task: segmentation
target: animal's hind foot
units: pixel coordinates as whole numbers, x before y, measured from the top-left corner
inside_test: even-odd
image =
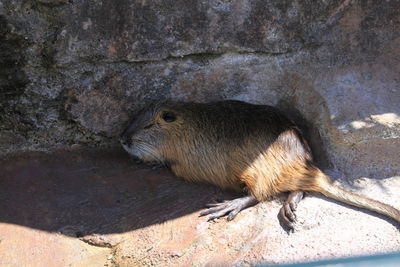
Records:
[[[259,202],[252,196],[247,196],[245,197],[239,198],[228,201],[226,201],[219,203],[212,203],[206,205],[208,209],[200,213],[200,216],[211,215],[208,217],[208,221],[213,220],[219,218],[228,214],[227,220],[229,221],[234,219],[239,212],[244,209],[253,206]]]
[[[289,193],[289,195],[287,199],[281,208],[278,214],[278,217],[281,223],[282,224],[289,229],[292,230],[294,229],[294,225],[293,225],[296,221],[296,216],[295,212],[297,208],[298,204],[304,196],[304,192],[300,191],[294,191]]]

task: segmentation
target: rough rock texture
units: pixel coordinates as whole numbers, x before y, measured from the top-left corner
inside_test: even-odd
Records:
[[[53,0],[0,0],[0,155],[30,150],[53,150],[58,147],[97,146],[118,146],[117,137],[130,118],[148,103],[158,99],[169,98],[202,102],[225,99],[237,99],[257,103],[275,105],[283,109],[304,128],[320,166],[333,169],[346,185],[363,178],[362,186],[370,184],[371,195],[398,206],[399,200],[392,188],[399,188],[400,160],[400,0],[376,1],[335,0],[327,1],[296,1],[232,0],[188,1],[160,0],[153,1]],[[83,201],[83,211],[92,215],[73,216],[73,208],[79,209],[85,195],[84,182],[68,171],[72,167],[87,183],[88,188],[97,187],[96,203],[110,204],[120,191],[116,189],[111,198],[101,181],[92,182],[97,172],[61,162],[49,169],[45,165],[37,177],[47,190],[53,190],[66,198],[53,202],[57,194],[46,193],[39,199],[43,209],[53,211],[48,221],[42,219],[40,209],[18,214],[0,212],[0,232],[8,236],[3,240],[0,235],[0,249],[16,247],[7,234],[14,231],[23,239],[33,240],[50,238],[49,245],[33,252],[28,244],[26,255],[39,252],[48,255],[57,255],[56,247],[65,248],[66,254],[87,258],[97,255],[92,265],[111,264],[116,256],[120,265],[161,263],[166,259],[173,259],[174,265],[218,263],[218,258],[205,258],[193,263],[191,256],[201,246],[205,257],[210,253],[216,257],[224,251],[230,254],[228,263],[280,262],[373,252],[382,244],[385,250],[399,250],[399,238],[394,228],[379,219],[365,215],[365,224],[353,232],[345,227],[359,221],[359,212],[341,207],[336,210],[335,204],[312,197],[303,202],[317,221],[299,234],[294,244],[280,229],[275,219],[279,204],[274,202],[260,205],[240,215],[236,224],[212,224],[196,217],[201,205],[213,191],[209,187],[200,192],[205,195],[186,211],[170,216],[160,213],[148,214],[137,206],[127,211],[139,213],[127,217],[132,223],[123,224],[124,213],[112,205],[105,208],[112,218],[122,219],[112,228],[113,220],[99,218],[103,213]],[[0,191],[8,180],[10,188],[0,198],[8,194],[10,199],[24,197],[25,190],[35,190],[29,166],[36,164],[33,156],[25,173],[14,172],[25,177],[19,185],[3,176],[0,180]],[[340,216],[333,219],[337,233],[346,232],[349,236],[334,235],[326,240],[319,256],[314,253],[321,243],[317,240],[332,230],[330,215]],[[146,171],[133,171],[132,176],[151,180],[146,186],[158,188],[159,175],[149,179]],[[86,233],[80,240],[54,241],[52,231],[62,238],[73,233]],[[125,232],[124,237],[132,241],[120,245],[116,251],[113,246],[121,237],[107,234]],[[127,183],[127,173],[119,173],[116,178],[116,188]],[[176,198],[186,185],[171,188],[167,198]],[[51,177],[67,177],[66,184],[55,188]],[[144,185],[134,184],[128,203]],[[7,258],[0,259],[11,265],[15,259],[9,250]],[[249,235],[239,238],[235,235],[229,236],[227,229]],[[177,226],[182,227],[178,236],[166,236]],[[238,247],[236,240],[249,240],[248,246]],[[142,241],[142,247],[131,246],[136,237]],[[91,250],[87,244],[101,245],[101,251]],[[164,240],[156,244],[151,238],[162,235]],[[159,216],[165,216],[164,224],[158,225]],[[123,164],[103,165],[123,169]],[[73,265],[80,260],[70,258],[67,262]],[[39,231],[31,232],[19,227],[30,227]],[[314,231],[314,226],[319,224],[326,228]],[[264,217],[274,226],[267,229]],[[147,225],[141,225],[140,220],[141,212]],[[307,244],[312,247],[308,251],[300,250]],[[95,223],[95,227],[84,225],[87,221]],[[134,233],[129,230],[132,225],[138,225]],[[97,222],[106,224],[104,232]],[[88,254],[73,254],[80,249]],[[150,197],[144,205],[154,204]],[[363,249],[353,244],[366,244]],[[172,247],[178,247],[177,252],[170,252]],[[373,231],[386,234],[374,236]],[[65,209],[72,213],[58,213]],[[239,250],[238,261],[233,260]],[[51,266],[44,259],[42,265]],[[245,232],[250,227],[255,231]]]
[[[212,186],[191,184],[177,179],[165,169],[154,169],[141,165],[134,164],[122,150],[73,150],[69,151],[58,151],[48,154],[41,152],[24,153],[0,160],[0,258],[0,266],[122,266],[245,266],[263,263],[267,264],[304,261],[400,251],[400,228],[394,221],[317,196],[308,195],[300,204],[297,211],[298,221],[295,233],[289,234],[280,226],[277,217],[284,196],[257,205],[243,211],[230,223],[224,218],[209,223],[205,217],[197,217],[206,204],[221,199],[230,199],[238,196],[229,192],[224,192]],[[347,188],[400,208],[400,176],[383,179],[358,179],[351,184],[338,179]]]
[[[169,98],[198,101],[207,101],[223,99],[239,99],[251,102],[277,105],[286,110],[309,129],[307,134],[312,141],[313,148],[322,166],[333,166],[351,176],[383,176],[399,174],[400,163],[396,155],[400,144],[400,91],[400,50],[400,1],[319,1],[312,4],[308,1],[122,1],[63,1],[27,1],[3,0],[0,4],[0,39],[1,135],[0,146],[3,153],[31,149],[48,149],[57,145],[85,144],[90,145],[116,145],[116,137],[131,116],[153,99]]]

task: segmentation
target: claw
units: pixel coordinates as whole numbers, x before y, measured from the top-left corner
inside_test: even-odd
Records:
[[[208,209],[200,213],[200,216],[203,216],[211,214],[212,215],[208,217],[208,221],[216,219],[224,216],[228,214],[229,214],[227,218],[228,221],[233,220],[240,211],[246,208],[254,205],[258,203],[258,201],[252,196],[247,196],[245,197],[244,197],[228,201],[225,201],[221,203],[211,203],[205,206],[209,208]]]
[[[215,212],[210,216],[208,217],[207,221],[210,221],[221,217],[225,215],[230,212],[229,208],[225,208],[227,209],[223,209],[219,211]]]
[[[225,209],[225,205],[218,205],[220,206],[215,206],[211,208],[209,208],[206,210],[200,213],[200,216],[202,216],[217,212],[222,210]]]
[[[278,215],[280,221],[283,225],[289,229],[293,229],[293,225],[291,220],[286,216],[285,212],[285,208],[283,207],[282,207],[279,212]]]
[[[221,203],[208,203],[210,204],[206,204],[207,209],[208,208],[217,207],[221,205]]]
[[[232,211],[231,211],[228,216],[227,219],[229,221],[233,220],[236,216],[241,210],[240,209],[236,209]]]
[[[294,224],[297,220],[295,212],[298,204],[303,197],[304,193],[300,191],[294,191],[289,194],[288,198],[283,205],[278,214],[278,217],[281,223],[286,227],[291,230],[295,229],[294,228]]]

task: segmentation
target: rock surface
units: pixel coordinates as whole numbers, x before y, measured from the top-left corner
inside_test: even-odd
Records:
[[[297,212],[298,222],[295,233],[288,234],[280,225],[277,218],[283,196],[242,211],[233,221],[229,222],[224,218],[208,223],[207,218],[198,216],[205,204],[220,199],[233,199],[237,194],[221,191],[213,186],[190,184],[179,180],[164,169],[154,169],[133,163],[123,150],[73,150],[69,151],[57,151],[51,154],[40,152],[26,153],[0,160],[0,266],[211,266],[243,266],[263,263],[270,264],[293,262],[400,251],[400,234],[398,226],[391,220],[316,196],[307,196],[300,204]],[[400,208],[400,176],[384,179],[358,179],[351,185],[340,179],[347,188]]]
[[[311,2],[302,0],[277,2],[253,1],[94,1],[29,1],[3,0],[0,5],[0,66],[0,84],[2,96],[0,100],[0,145],[2,153],[33,149],[48,150],[57,145],[83,144],[93,146],[116,145],[116,137],[129,119],[145,105],[155,99],[169,98],[198,101],[237,99],[258,103],[278,105],[309,129],[307,133],[320,164],[336,168],[350,177],[368,176],[385,177],[400,174],[400,161],[395,157],[400,143],[400,105],[400,63],[400,5],[399,1],[363,2],[344,0]]]
[[[85,266],[161,264],[180,266],[225,263],[243,265],[259,262],[276,263],[400,250],[398,231],[387,221],[312,196],[301,203],[299,231],[289,236],[280,228],[275,215],[281,205],[275,201],[261,204],[240,214],[233,224],[220,220],[213,224],[196,216],[204,204],[217,196],[225,198],[234,196],[211,187],[194,186],[177,181],[167,172],[134,165],[119,151],[57,152],[57,148],[117,146],[117,136],[133,116],[149,102],[166,98],[202,102],[226,99],[237,99],[254,103],[275,105],[286,111],[304,130],[320,166],[332,169],[335,177],[346,186],[399,207],[400,145],[400,2],[396,0],[378,1],[337,0],[312,2],[303,0],[288,1],[238,0],[183,1],[163,0],[150,1],[56,0],[1,0],[0,5],[0,152],[2,156],[0,182],[0,264],[51,266],[81,265]],[[17,154],[29,150],[56,151],[50,155],[38,153]]]

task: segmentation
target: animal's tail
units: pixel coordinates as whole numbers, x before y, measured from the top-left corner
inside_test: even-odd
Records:
[[[318,192],[328,197],[351,205],[362,208],[370,210],[387,216],[393,219],[400,223],[400,210],[397,209],[389,205],[383,203],[363,196],[346,190],[340,187],[335,185],[330,181],[329,177],[324,174],[321,171],[318,175],[317,183],[312,191]]]

